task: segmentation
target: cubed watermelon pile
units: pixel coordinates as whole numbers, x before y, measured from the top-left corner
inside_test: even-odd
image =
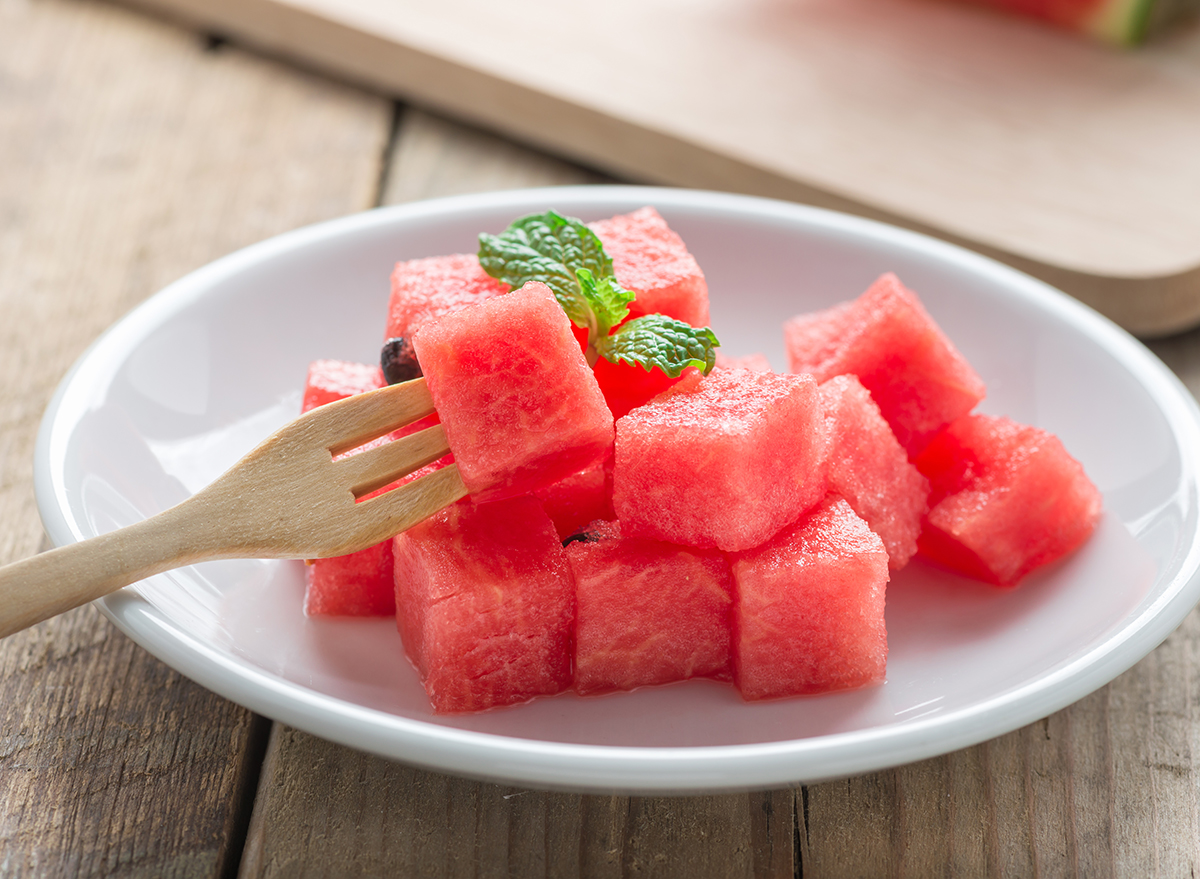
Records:
[[[487,274],[475,256],[459,254],[401,262],[393,273],[384,337],[410,339],[469,496],[377,548],[311,564],[305,607],[310,616],[395,614],[407,656],[418,669],[435,713],[479,711],[570,690],[589,695],[702,678],[733,682],[747,701],[814,694],[881,684],[887,675],[886,588],[890,576],[917,555],[969,577],[1008,587],[1080,547],[1097,526],[1101,496],[1059,440],[1041,429],[973,412],[985,393],[984,383],[911,291],[893,275],[884,275],[855,300],[825,311],[795,316],[784,327],[791,372],[776,374],[762,355],[718,359],[710,374],[690,367],[678,375],[585,357],[588,334],[570,322],[551,289],[534,281],[513,289]],[[652,207],[592,224],[623,287],[637,294],[628,317],[661,313],[696,325],[708,323],[707,282],[685,244]],[[318,360],[309,370],[305,409],[383,385],[379,367]]]

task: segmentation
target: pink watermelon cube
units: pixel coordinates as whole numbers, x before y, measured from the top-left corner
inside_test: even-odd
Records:
[[[1032,570],[1067,555],[1083,544],[1095,529],[1102,513],[1102,497],[1077,461],[1069,455],[1058,438],[1044,430],[999,417],[976,414],[957,420],[931,442],[914,463],[931,483],[930,507],[919,542],[920,551],[933,560],[972,577],[1005,586],[1013,585]]]
[[[883,682],[886,669],[887,645],[884,610],[889,558],[881,540],[844,500],[832,494],[817,509],[758,548],[731,557],[735,588],[732,651],[734,680],[744,698],[755,700],[856,688]]]
[[[611,458],[602,463],[569,476],[552,484],[539,489],[534,493],[553,522],[561,540],[579,532],[596,520],[608,520],[616,517],[612,507],[612,489]]]
[[[741,370],[718,370],[706,377],[694,376],[617,421],[613,484],[613,507],[627,534],[674,543],[736,551],[759,545],[820,500],[824,493],[825,424],[817,387],[811,376],[762,374]]]
[[[916,296],[891,273],[881,276],[858,299],[825,311],[796,316],[784,324],[790,367],[796,373],[811,373],[819,383],[841,374],[855,374],[868,389],[894,433],[911,458],[946,425],[970,411],[984,397],[984,383],[923,308]]]
[[[680,237],[668,225],[653,207],[644,207],[630,214],[620,215],[590,224],[612,261],[614,274],[621,285],[637,293],[637,298],[631,306],[630,319],[646,314],[661,313],[684,321],[696,327],[709,326],[709,312],[707,283],[699,266]]]
[[[483,270],[475,254],[456,254],[398,262],[393,271],[385,338],[401,337],[409,339],[425,324],[444,315],[507,291],[508,287],[490,276]]]
[[[769,373],[773,371],[769,361],[764,354],[758,353],[741,356],[733,356],[724,354],[719,348],[716,353],[716,368],[729,369],[745,369],[755,372]]]
[[[464,499],[394,538],[397,622],[407,654],[417,669],[436,713],[470,712],[515,703],[563,691],[571,685],[571,636],[573,620],[573,584],[569,564],[550,520],[535,499],[529,496],[476,505]]]
[[[386,383],[379,366],[336,360],[326,359],[312,362],[309,367],[302,398],[302,414],[318,406],[364,392],[384,387]]]
[[[576,584],[575,689],[582,694],[631,689],[696,677],[729,678],[730,613],[732,581],[728,563],[723,554],[634,537],[623,537],[616,522],[595,522],[580,539],[566,545]]]
[[[829,487],[840,495],[883,541],[888,552],[890,568],[895,571],[904,567],[917,550],[917,539],[927,507],[928,482],[909,460],[869,393],[853,375],[840,375],[820,385],[829,434],[827,473]]]
[[[312,616],[389,616],[395,612],[394,592],[392,584],[392,547],[391,540],[346,556],[312,560],[306,567],[305,613]],[[318,360],[310,364],[303,395],[302,411],[306,412],[321,405],[385,386],[382,372],[378,366],[335,360]]]
[[[700,375],[699,371],[693,368],[686,369],[679,377],[672,377],[658,369],[647,370],[641,367],[625,363],[613,363],[601,358],[593,365],[595,376],[614,419],[619,419],[635,408],[643,405],[669,388],[679,383],[686,375],[693,374]]]
[[[613,438],[613,418],[562,309],[547,286],[532,281],[521,289],[448,314],[420,329],[412,340],[465,485],[478,502],[529,493],[601,462],[610,454]]]

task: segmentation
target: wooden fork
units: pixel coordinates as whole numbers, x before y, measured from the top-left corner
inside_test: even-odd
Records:
[[[467,493],[454,464],[367,500],[358,499],[444,456],[449,450],[440,424],[334,461],[335,456],[434,413],[434,406],[423,378],[347,398],[316,408],[276,432],[213,483],[180,504],[139,523],[0,568],[0,638],[160,572],[203,561],[230,558],[321,558],[343,555],[372,546],[417,523]]]

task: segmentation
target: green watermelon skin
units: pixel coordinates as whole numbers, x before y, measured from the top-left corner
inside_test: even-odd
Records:
[[[1186,3],[1171,4],[1166,0],[986,0],[993,6],[1044,20],[1066,29],[1086,34],[1119,45],[1131,45],[1139,42],[1145,37],[1150,20],[1155,17],[1166,19],[1170,15],[1154,16],[1157,6],[1171,6],[1186,7]]]
[[[744,699],[755,700],[831,692],[882,683],[886,673],[887,643],[884,609],[889,559],[881,540],[841,497],[831,494],[818,508],[758,548],[731,556],[734,585],[732,656],[735,682]]]
[[[417,668],[436,714],[479,711],[560,692],[571,686],[571,647],[574,612],[573,580],[566,557],[553,526],[536,499],[527,496],[478,505],[461,500],[394,538],[396,620],[408,657]]]
[[[508,286],[489,276],[482,268],[475,254],[454,254],[444,256],[416,259],[397,263],[392,273],[385,339],[399,337],[410,339],[425,324],[467,306],[507,292]]]
[[[820,387],[828,431],[829,447],[826,472],[829,488],[843,497],[855,511],[884,542],[892,571],[902,570],[917,550],[917,540],[928,505],[929,482],[909,460],[869,393],[853,375],[840,375],[826,381]]]
[[[412,341],[464,483],[477,502],[527,494],[604,461],[613,447],[613,418],[572,330],[571,324],[548,287],[532,281],[520,289],[456,311],[422,327]]]
[[[821,384],[836,375],[854,374],[867,389],[911,459],[946,425],[969,412],[985,395],[984,383],[924,309],[916,295],[902,285],[894,273],[881,276],[857,299],[824,311],[796,316],[784,325],[791,372],[812,374]]]
[[[918,544],[922,554],[965,575],[1001,586],[1013,586],[1036,568],[1062,558],[1077,549],[1089,538],[1101,518],[1103,499],[1078,462],[1070,456],[1058,438],[1044,430],[1000,417],[974,414],[953,422],[914,462],[931,483],[930,506]]]
[[[595,522],[587,529],[584,540],[571,541],[566,548],[576,582],[575,689],[582,694],[632,689],[698,677],[730,678],[730,619],[732,580],[728,561],[723,554],[639,538],[623,537],[618,522]]]
[[[694,376],[617,421],[613,482],[613,507],[627,534],[679,544],[732,551],[748,549],[763,542],[819,501],[824,493],[825,426],[818,389],[811,376],[762,374],[743,370],[715,370],[707,377]]]

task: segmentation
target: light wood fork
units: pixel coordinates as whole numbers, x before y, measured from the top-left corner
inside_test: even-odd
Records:
[[[214,482],[180,504],[139,523],[0,568],[0,638],[160,572],[202,561],[231,558],[322,558],[343,555],[372,546],[404,530],[467,494],[454,464],[366,500],[358,499],[444,456],[449,450],[440,424],[335,460],[336,456],[434,413],[434,406],[423,378],[339,400],[312,410],[275,433]]]

